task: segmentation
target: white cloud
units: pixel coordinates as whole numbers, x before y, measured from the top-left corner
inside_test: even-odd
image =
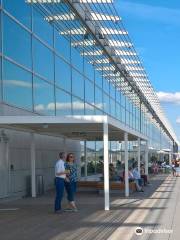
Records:
[[[26,82],[27,81],[13,80],[5,80],[4,82],[6,85],[15,86],[27,88],[32,88],[32,83]]]
[[[44,111],[45,110],[45,106],[43,104],[39,104],[34,107],[35,111]]]
[[[159,91],[161,92],[157,92],[158,97],[161,102],[167,103],[180,104],[180,92],[170,93],[172,92],[163,92]]]
[[[84,108],[84,103],[76,101],[74,101],[73,104],[73,109],[76,110],[83,110]]]
[[[55,103],[52,102],[46,105],[42,104],[39,104],[35,106],[35,110],[38,111],[50,110],[50,111],[55,109]],[[71,109],[71,104],[70,102],[66,102],[62,103],[58,102],[56,104],[56,109],[59,110],[67,110]],[[76,102],[73,102],[73,109],[78,110],[83,110],[84,108],[84,103],[78,101],[74,101]],[[91,110],[92,110],[93,107],[91,105],[87,104],[86,105],[86,109]],[[101,108],[103,107],[102,103],[99,103],[95,105],[96,107]],[[93,106],[93,103],[92,104]]]
[[[176,119],[176,123],[180,124],[180,117],[179,117]]]
[[[25,88],[32,88],[32,83],[30,82],[25,81],[21,80],[4,80],[4,82],[3,83],[10,86],[15,86]],[[41,85],[37,84],[33,84],[33,87],[37,88],[38,87]]]
[[[50,103],[45,107],[49,110],[54,110],[55,108],[55,103]]]

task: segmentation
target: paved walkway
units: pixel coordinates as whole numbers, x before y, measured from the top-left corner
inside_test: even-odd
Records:
[[[138,239],[147,240],[179,240],[180,227],[178,226],[180,222],[180,178],[174,178],[169,175],[157,175],[151,181],[152,184],[146,188],[144,193],[134,193],[127,199],[121,194],[115,194],[111,196],[111,211],[103,211],[103,195],[98,195],[95,193],[82,193],[77,195],[77,200],[80,211],[76,213],[64,213],[61,215],[55,215],[52,210],[54,198],[53,193],[47,195],[40,198],[34,199],[28,198],[4,203],[0,203],[0,239],[3,240],[109,240],[130,239],[134,240]],[[140,226],[144,232],[141,236],[135,234],[135,229]],[[155,232],[165,231],[167,233],[155,233]]]

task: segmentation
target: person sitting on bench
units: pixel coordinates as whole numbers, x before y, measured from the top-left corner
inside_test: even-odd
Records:
[[[142,192],[144,192],[143,187],[143,180],[140,175],[140,171],[139,173],[137,166],[135,165],[133,169],[133,173],[132,171],[133,175],[136,185],[137,191]]]
[[[132,167],[129,167],[128,174],[129,183],[130,182],[134,182],[135,179],[134,178],[132,170]],[[125,182],[125,170],[124,168],[123,175],[123,182]]]

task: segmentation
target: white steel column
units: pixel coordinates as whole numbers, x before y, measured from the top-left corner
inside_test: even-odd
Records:
[[[138,140],[137,152],[138,166],[138,170],[140,173],[140,163],[141,149],[141,141],[139,137]]]
[[[87,159],[87,142],[85,139],[84,144],[84,152],[85,166],[85,171],[84,169],[85,173],[84,171],[85,177],[87,180],[87,164],[88,166]]]
[[[146,141],[145,154],[145,174],[148,175],[148,158],[149,152],[148,141]]]
[[[104,190],[105,206],[105,210],[109,210],[110,206],[109,193],[109,157],[108,140],[108,125],[107,120],[105,123],[104,121],[103,128],[103,136],[104,158]]]
[[[128,197],[129,195],[129,186],[128,171],[128,134],[126,131],[124,134],[124,140],[125,156],[125,196]]]
[[[34,133],[31,133],[31,140],[30,149],[31,165],[31,193],[32,197],[36,197],[36,181],[35,166],[36,159],[34,158],[36,158],[35,155],[35,137]]]
[[[169,164],[170,166],[172,161],[171,160],[171,152],[169,152]]]

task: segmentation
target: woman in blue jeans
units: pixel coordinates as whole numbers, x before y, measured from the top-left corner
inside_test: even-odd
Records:
[[[75,202],[75,197],[77,182],[77,166],[74,162],[74,155],[71,153],[70,152],[67,156],[65,166],[66,171],[70,172],[69,173],[66,178],[65,181],[65,187],[67,194],[67,198],[69,203],[69,207],[65,210],[68,211],[77,211],[77,208]]]

